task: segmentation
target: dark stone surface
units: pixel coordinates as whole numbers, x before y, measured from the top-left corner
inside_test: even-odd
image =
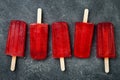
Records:
[[[120,43],[120,4],[119,6],[120,1],[118,0],[1,0],[0,3],[0,80],[120,80],[120,47],[119,49]],[[115,28],[116,51],[117,57],[116,59],[111,59],[110,62],[110,73],[108,74],[104,73],[104,70],[103,59],[100,59],[96,58],[96,42],[95,44],[96,38],[95,40],[96,32],[95,30],[93,41],[91,53],[91,57],[88,59],[78,59],[74,57],[67,59],[66,60],[66,71],[61,73],[59,65],[59,60],[54,59],[52,58],[51,43],[51,29],[49,25],[49,45],[48,56],[46,60],[40,61],[36,61],[31,59],[29,53],[30,55],[29,48],[29,31],[27,31],[27,35],[26,52],[25,50],[26,55],[25,58],[18,58],[17,60],[16,71],[12,73],[9,69],[10,65],[11,57],[5,55],[5,48],[8,31],[8,28],[10,20],[15,19],[23,20],[27,22],[29,24],[28,25],[33,22],[36,22],[36,11],[40,6],[43,10],[43,21],[44,23],[48,23],[50,24],[55,21],[65,21],[69,23],[70,39],[71,39],[72,55],[73,53],[73,49],[74,29],[74,23],[77,21],[82,21],[83,17],[83,12],[84,8],[88,8],[90,10],[89,21],[90,22],[92,22],[96,24],[99,22],[106,21],[110,21],[114,24]],[[29,25],[28,28],[29,30]]]

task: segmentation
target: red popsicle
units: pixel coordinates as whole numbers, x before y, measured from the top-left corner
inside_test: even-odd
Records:
[[[94,28],[94,24],[90,23],[87,23],[88,11],[88,9],[85,9],[83,22],[76,22],[75,27],[75,33],[74,48],[74,56],[78,58],[86,58],[90,57],[90,53],[92,41],[93,34]]]
[[[42,11],[40,7],[38,10],[38,14],[37,23],[34,23],[30,24],[30,53],[32,58],[36,60],[41,60],[46,58],[47,56],[47,51],[48,37],[48,24],[44,24],[42,23],[41,25],[41,19],[42,13],[41,15]]]
[[[24,21],[16,20],[12,20],[10,23],[9,29],[7,42],[6,47],[6,52],[5,50],[6,54],[7,55],[12,56],[11,69],[11,71],[14,71],[15,69],[16,57],[24,57],[25,42],[26,36],[26,23]]]
[[[116,56],[115,52],[115,48],[114,33],[114,28],[112,23],[108,22],[101,22],[103,23],[98,23],[97,28],[97,57],[100,58],[104,58],[105,60],[105,72],[108,73],[109,71],[109,58],[115,58]]]
[[[52,47],[53,57],[56,58],[60,58],[61,68],[62,71],[66,70],[65,69],[64,58],[69,57],[71,56],[70,43],[69,35],[68,28],[68,24],[65,22],[54,22],[52,25]]]

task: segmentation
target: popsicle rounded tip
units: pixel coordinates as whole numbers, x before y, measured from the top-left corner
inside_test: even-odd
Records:
[[[38,8],[39,11],[43,10],[41,9],[43,8]]]
[[[42,12],[42,8],[38,8],[37,12],[38,10],[38,15],[40,15],[41,17]]]
[[[12,72],[15,71],[15,68],[10,68],[10,69]]]
[[[108,75],[109,71],[110,70],[105,70],[105,74],[106,72]]]
[[[89,11],[89,9],[85,8],[85,11]]]
[[[60,70],[64,72],[65,70],[65,68],[63,68]]]

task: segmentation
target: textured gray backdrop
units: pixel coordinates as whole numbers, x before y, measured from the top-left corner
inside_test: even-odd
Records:
[[[119,49],[120,43],[120,4],[119,6],[120,1],[118,0],[0,0],[0,80],[120,80],[120,47]],[[27,22],[29,24],[33,22],[36,22],[36,11],[40,6],[43,10],[43,22],[46,23],[51,24],[52,22],[59,21],[65,21],[69,23],[69,27],[71,43],[72,53],[73,55],[73,50],[74,30],[74,23],[77,21],[82,21],[84,8],[88,8],[90,10],[89,21],[90,22],[92,22],[96,24],[99,22],[106,21],[110,21],[114,24],[115,28],[116,49],[117,58],[115,59],[111,59],[110,62],[110,72],[109,74],[105,74],[104,72],[103,59],[100,59],[96,58],[96,42],[95,44],[96,38],[96,31],[94,31],[94,35],[91,52],[91,57],[88,59],[78,59],[73,56],[72,58],[66,59],[66,71],[61,73],[59,65],[59,60],[55,59],[52,58],[51,43],[51,26],[49,26],[49,41],[48,56],[46,60],[40,61],[36,61],[31,59],[29,50],[29,31],[28,32],[27,30],[27,40],[25,54],[26,54],[25,58],[18,58],[17,60],[16,71],[12,73],[9,69],[10,65],[11,57],[5,55],[5,48],[8,31],[8,28],[10,20],[15,19],[23,20]],[[29,25],[27,29],[29,30]]]

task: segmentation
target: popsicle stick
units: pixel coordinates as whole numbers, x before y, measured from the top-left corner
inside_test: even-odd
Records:
[[[104,58],[104,62],[105,72],[108,73],[109,73],[109,58]]]
[[[61,71],[65,71],[65,66],[64,57],[61,57],[60,60]]]
[[[88,19],[89,10],[87,9],[85,9],[84,12],[83,22],[87,23]]]
[[[42,23],[42,9],[40,8],[38,8],[37,13],[37,23]]]
[[[13,71],[15,70],[16,60],[16,56],[12,56],[11,65],[11,66],[10,70]]]

